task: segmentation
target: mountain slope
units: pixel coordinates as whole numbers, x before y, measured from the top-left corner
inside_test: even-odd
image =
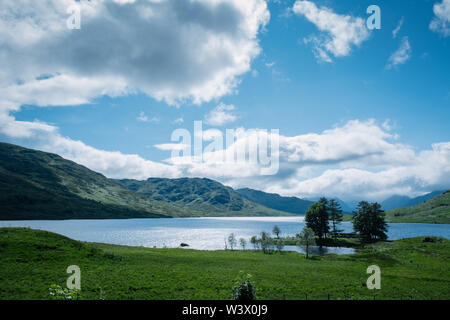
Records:
[[[434,197],[420,204],[414,206],[395,209],[386,212],[386,217],[388,221],[397,222],[397,221],[406,222],[418,222],[441,223],[450,223],[450,189],[442,194]]]
[[[58,155],[24,148],[0,142],[0,219],[6,220],[23,219],[54,219],[125,218],[162,217],[176,214],[179,209],[166,204],[158,203],[128,190],[118,183],[71,161],[66,160]]]
[[[385,210],[390,210],[399,208],[404,207],[413,206],[424,202],[430,199],[443,193],[445,191],[435,191],[418,197],[412,198],[405,196],[396,195],[392,196],[381,202],[382,208]]]
[[[246,188],[236,190],[240,195],[249,200],[255,202],[272,209],[288,212],[295,214],[305,214],[307,210],[313,202],[295,197],[283,197],[277,194],[266,193],[262,191]]]
[[[409,201],[412,199],[406,196],[394,195],[382,201],[381,204],[383,210],[390,210],[402,207],[408,206]]]
[[[232,216],[255,215],[261,216],[288,215],[287,213],[271,209],[251,201],[243,197],[231,188],[227,187],[216,181],[205,178],[185,178],[175,179],[152,178],[142,181],[125,179],[119,181],[130,190],[144,195],[154,200],[170,203],[190,211],[192,215],[201,216]]]

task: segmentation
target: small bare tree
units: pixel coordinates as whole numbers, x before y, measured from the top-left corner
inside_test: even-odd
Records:
[[[244,251],[247,244],[247,242],[244,238],[240,238],[239,242],[241,247],[242,247],[242,248]]]
[[[250,242],[254,247],[254,248],[256,251],[259,247],[259,238],[258,240],[257,236],[252,236],[250,240]]]
[[[236,238],[234,234],[235,233],[231,233],[228,237],[228,243],[230,247],[231,250],[233,250],[235,246],[236,248],[237,243]]]
[[[315,245],[315,236],[314,232],[311,228],[305,227],[298,236],[299,238],[298,242],[297,243],[298,246],[304,248],[304,249],[306,253],[306,259],[308,259],[310,250],[311,247]]]

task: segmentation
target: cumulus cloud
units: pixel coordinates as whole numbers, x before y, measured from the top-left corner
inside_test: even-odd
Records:
[[[72,0],[22,1],[4,0],[0,9],[0,42],[2,49],[0,64],[0,87],[5,88],[2,99],[13,99],[20,104],[24,102],[19,98],[34,100],[36,105],[78,103],[109,93],[111,86],[122,94],[139,91],[159,100],[174,104],[187,100],[198,104],[233,92],[239,82],[239,76],[249,71],[251,60],[261,52],[257,37],[260,29],[270,20],[265,0],[219,0],[215,1],[201,0],[192,1],[174,0],[149,1],[145,0],[126,1],[98,0],[76,2]],[[81,30],[70,30],[65,26],[69,15],[66,11],[73,3],[81,7]],[[75,86],[79,89],[70,102],[65,102],[63,90],[54,91],[52,86],[59,84],[69,91]],[[50,75],[52,81],[36,81],[42,75]],[[52,99],[48,99],[45,92],[53,92]],[[18,94],[27,88],[27,94]]]
[[[270,16],[265,0],[193,0],[93,0],[89,1],[59,0],[38,1],[28,0],[3,0],[0,9],[0,126],[0,135],[5,140],[57,153],[112,177],[122,177],[175,176],[177,169],[169,166],[148,161],[137,156],[99,150],[62,136],[56,127],[37,121],[17,121],[12,114],[25,105],[32,105],[41,107],[79,105],[90,103],[96,98],[107,95],[113,97],[142,92],[153,98],[175,104],[187,101],[199,104],[233,92],[238,84],[240,76],[249,71],[251,62],[260,52],[258,37],[260,30],[268,23]],[[75,30],[67,29],[68,10],[73,5],[79,6],[81,14],[81,29]],[[152,120],[142,113],[138,118],[145,121]]]
[[[378,124],[373,120],[365,121],[353,120],[343,125],[317,133],[302,134],[297,136],[288,136],[278,135],[279,147],[277,154],[279,161],[279,171],[273,175],[261,175],[261,169],[268,165],[250,158],[249,146],[254,146],[261,135],[270,135],[267,131],[259,129],[247,130],[243,128],[236,129],[236,139],[230,144],[225,144],[226,137],[215,130],[214,135],[208,134],[212,138],[220,137],[218,148],[203,153],[201,161],[196,157],[184,156],[167,159],[166,163],[176,167],[187,176],[206,176],[218,180],[234,187],[250,187],[280,194],[299,197],[334,196],[349,200],[358,199],[381,200],[393,194],[416,196],[424,193],[449,187],[450,169],[450,143],[435,143],[430,150],[416,152],[413,147],[396,142],[398,137],[384,123]],[[241,151],[246,155],[238,159],[234,156]],[[166,150],[173,150],[177,144],[173,144]],[[192,151],[193,145],[187,145],[188,150]]]
[[[404,36],[406,37],[403,37],[399,48],[391,55],[388,61],[387,67],[385,68],[390,69],[398,65],[400,65],[406,63],[411,57],[412,52],[411,45],[410,45],[408,37]]]
[[[433,9],[435,16],[430,24],[430,29],[435,32],[441,33],[445,37],[450,36],[450,0],[443,0],[442,2],[434,4]]]
[[[304,39],[305,44],[312,43],[314,50],[314,54],[319,61],[332,62],[331,54],[335,57],[339,57],[348,56],[351,52],[353,46],[360,46],[362,42],[368,39],[370,34],[365,24],[365,20],[359,17],[354,17],[347,15],[340,15],[333,12],[330,8],[324,7],[317,7],[315,3],[309,1],[297,0],[293,7],[293,12],[298,15],[304,16],[308,20],[314,24],[323,33],[318,36],[314,35]]]
[[[238,128],[234,130],[232,141],[227,141],[226,133],[216,129],[203,130],[201,139],[203,152],[200,158],[195,155],[194,144],[195,135],[191,135],[192,140],[155,145],[158,149],[168,151],[189,151],[188,155],[184,154],[161,162],[147,160],[137,155],[129,155],[119,152],[100,150],[63,136],[58,132],[58,128],[43,123],[18,121],[0,116],[0,139],[58,154],[112,178],[125,178],[146,179],[150,177],[208,177],[234,187],[249,187],[283,195],[303,197],[332,196],[348,200],[360,199],[381,200],[393,194],[416,196],[427,192],[449,188],[450,174],[450,142],[435,143],[429,150],[416,151],[413,147],[397,142],[397,135],[388,127],[373,120],[365,121],[354,120],[319,133],[305,133],[295,136],[286,136],[260,129],[250,129]],[[259,144],[261,137],[266,137],[267,145],[267,154],[258,152],[256,158],[251,158],[249,150]],[[278,161],[278,171],[268,175],[261,175],[262,171],[273,163],[274,159]],[[278,149],[271,145],[274,137],[278,142]]]
[[[205,116],[205,123],[206,123],[213,126],[222,126],[225,124],[230,123],[236,121],[237,117],[231,112],[236,109],[234,105],[228,105],[221,103],[217,106],[217,107],[212,110],[206,115]]]

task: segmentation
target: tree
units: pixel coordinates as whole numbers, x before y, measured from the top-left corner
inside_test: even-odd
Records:
[[[281,253],[284,247],[284,243],[283,243],[282,239],[275,239],[275,245],[278,251]]]
[[[231,233],[228,237],[228,243],[231,249],[232,251],[235,246],[236,248],[237,243],[234,233]]]
[[[255,250],[259,248],[259,241],[257,237],[258,236],[252,236],[250,240],[250,242],[254,247]]]
[[[338,230],[338,225],[342,222],[343,218],[342,210],[340,205],[336,200],[332,199],[328,202],[328,207],[329,219],[331,220],[332,224],[332,232],[331,230],[332,235],[336,238],[337,234],[343,230],[339,229]]]
[[[264,253],[268,253],[270,250],[272,246],[272,240],[268,233],[263,231],[262,233],[261,231],[261,236],[259,240],[259,242],[261,246],[261,248]]]
[[[329,231],[329,220],[325,202],[321,200],[311,205],[307,211],[305,216],[306,226],[312,229],[316,236],[319,237],[319,245],[322,246],[323,239]]]
[[[315,236],[314,232],[311,228],[305,227],[304,227],[300,234],[298,236],[299,239],[297,243],[298,246],[304,248],[304,249],[306,253],[306,259],[308,259],[310,248],[315,245]]]
[[[273,232],[272,230],[273,234],[277,237],[278,240],[279,238],[279,234],[280,236],[281,232],[280,228],[276,225],[273,227]]]
[[[239,243],[240,241],[240,246],[241,246],[244,251],[247,243],[247,242],[244,238],[240,238]]]
[[[374,242],[380,240],[386,240],[387,238],[386,231],[387,233],[387,224],[385,221],[385,214],[383,210],[381,210],[381,205],[377,203],[369,203],[365,201],[362,201],[358,204],[357,211],[353,217],[353,227],[355,232],[359,233],[364,242]]]

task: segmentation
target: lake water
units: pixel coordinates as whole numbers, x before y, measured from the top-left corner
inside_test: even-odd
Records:
[[[188,218],[154,219],[104,220],[73,220],[5,221],[0,221],[0,227],[25,227],[50,231],[67,236],[75,240],[135,246],[176,248],[182,243],[187,243],[191,249],[210,250],[222,250],[225,246],[225,240],[230,233],[234,233],[237,239],[244,238],[249,242],[250,237],[259,234],[263,231],[271,232],[274,225],[278,225],[281,230],[281,236],[294,236],[301,231],[305,225],[303,217],[235,217],[231,218]],[[390,240],[420,236],[438,236],[450,238],[450,225],[428,224],[417,224],[398,223],[389,225],[388,236]],[[326,253],[347,254],[355,253],[353,249],[347,248],[327,248]],[[340,226],[346,232],[352,232],[352,223],[345,222]],[[285,250],[302,252],[300,248],[294,246],[286,246]]]

